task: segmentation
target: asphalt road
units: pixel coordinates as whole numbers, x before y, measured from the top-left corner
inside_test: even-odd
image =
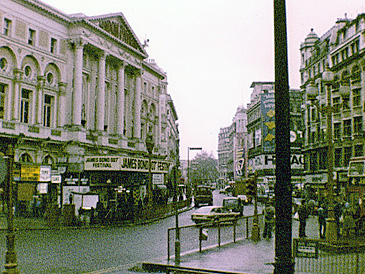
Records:
[[[43,230],[21,231],[16,231],[16,248],[18,263],[18,268],[21,273],[33,274],[48,273],[76,274],[79,273],[103,273],[102,269],[111,269],[120,266],[125,266],[126,269],[142,261],[146,261],[155,258],[167,258],[167,229],[170,227],[175,227],[175,217],[173,216],[153,223],[136,226],[132,225],[121,227],[112,227],[85,229]],[[183,226],[192,224],[190,216],[195,209],[179,214],[179,226]],[[6,231],[0,231],[0,250],[5,262],[6,242]],[[214,205],[221,205],[222,199],[226,196],[214,191]],[[253,213],[252,206],[247,206],[245,210],[245,215],[249,215]],[[4,270],[3,263],[0,267],[0,271]]]

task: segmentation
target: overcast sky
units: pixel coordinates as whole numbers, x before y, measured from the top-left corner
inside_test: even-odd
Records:
[[[180,159],[187,159],[187,147],[201,147],[218,158],[218,135],[220,128],[229,126],[238,106],[247,106],[252,90],[250,86],[253,81],[274,81],[274,64],[273,1],[265,0],[94,0],[42,0],[46,3],[68,14],[81,13],[89,16],[119,12],[123,13],[135,33],[142,43],[148,37],[150,45],[146,49],[150,59],[155,59],[158,65],[168,74],[168,91],[171,95],[179,117],[180,143]],[[312,28],[320,37],[335,24],[337,18],[344,18],[346,12],[348,18],[354,18],[359,14],[365,12],[365,0],[287,0],[288,49],[289,69],[289,84],[291,88],[299,88],[300,82],[299,68],[300,64],[300,46]],[[196,152],[191,150],[189,157],[193,158]]]

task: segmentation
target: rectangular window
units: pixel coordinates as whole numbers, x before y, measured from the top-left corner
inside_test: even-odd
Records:
[[[340,97],[334,97],[332,101],[332,105],[333,107],[334,113],[339,113],[340,111]]]
[[[354,151],[355,155],[353,156],[357,157],[365,155],[363,154],[364,148],[363,144],[358,144],[354,146]]]
[[[47,127],[51,127],[52,117],[52,111],[53,97],[49,95],[45,95],[44,98],[43,115],[43,126]]]
[[[56,53],[57,47],[57,40],[55,38],[51,38],[50,52],[52,53]]]
[[[310,169],[311,171],[315,171],[318,170],[317,154],[316,152],[312,152],[310,155]]]
[[[344,120],[343,123],[343,133],[344,137],[351,137],[352,132],[351,127],[351,120]]]
[[[317,109],[313,107],[312,109],[311,107],[311,120],[313,121],[317,121]]]
[[[357,116],[353,118],[354,120],[354,134],[361,134],[362,132],[362,116]]]
[[[147,84],[148,83],[144,82],[144,93],[147,94]]]
[[[352,94],[353,104],[354,108],[356,106],[360,106],[361,104],[361,89],[354,89],[353,91],[352,89]]]
[[[349,164],[349,162],[352,156],[352,147],[345,147],[344,150],[344,166],[348,166]]]
[[[23,123],[29,123],[30,117],[30,102],[32,90],[22,89],[21,96],[21,113],[20,121]]]
[[[11,25],[12,21],[10,19],[4,18],[3,33],[5,35],[10,36],[11,34]]]
[[[35,30],[31,29],[29,29],[28,34],[28,44],[30,45],[34,45],[35,43],[35,32],[36,34]]]
[[[334,128],[333,135],[335,140],[339,140],[341,137],[341,124],[339,123],[334,123]]]
[[[336,148],[334,151],[334,166],[337,167],[341,167],[342,159],[342,148]]]
[[[5,113],[5,97],[6,85],[2,83],[0,83],[0,119],[4,119]]]
[[[322,170],[327,169],[327,149],[320,149],[319,152],[319,169]]]

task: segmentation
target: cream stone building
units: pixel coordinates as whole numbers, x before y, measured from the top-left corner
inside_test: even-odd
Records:
[[[178,116],[172,99],[167,90],[167,75],[153,60],[149,59],[144,45],[140,42],[122,12],[90,17],[83,14],[66,14],[42,2],[34,0],[2,0],[0,6],[0,141],[4,153],[8,144],[14,144],[18,201],[26,211],[34,196],[42,197],[48,201],[68,202],[68,195],[77,185],[82,192],[99,191],[101,201],[108,207],[115,188],[131,190],[135,203],[144,198],[148,182],[148,154],[146,146],[146,136],[151,133],[153,142],[152,169],[154,185],[164,185],[170,164],[178,159],[179,132],[177,122]]]
[[[339,18],[331,28],[319,37],[312,28],[300,47],[301,61],[301,88],[306,94],[303,110],[305,125],[305,142],[303,148],[305,160],[305,181],[308,187],[312,187],[314,192],[322,193],[317,189],[324,189],[328,180],[327,172],[328,162],[328,142],[333,143],[333,169],[335,176],[337,190],[344,189],[348,180],[347,175],[349,162],[352,157],[364,156],[365,143],[364,132],[365,60],[365,14],[360,14],[355,18]],[[334,80],[328,84],[329,93],[323,78],[326,65],[334,73]],[[327,119],[331,120],[332,128],[331,139],[327,139]],[[327,112],[323,112],[322,106],[331,106]],[[315,93],[310,95],[309,90]]]

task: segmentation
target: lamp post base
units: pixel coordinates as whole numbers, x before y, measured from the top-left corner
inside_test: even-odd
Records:
[[[326,240],[330,242],[337,241],[337,225],[334,218],[329,218],[327,219],[326,230]]]
[[[253,223],[252,232],[251,239],[254,241],[259,241],[260,239],[260,231],[259,227],[257,223]]]
[[[180,264],[180,240],[176,239],[175,242],[175,264],[178,265]]]

